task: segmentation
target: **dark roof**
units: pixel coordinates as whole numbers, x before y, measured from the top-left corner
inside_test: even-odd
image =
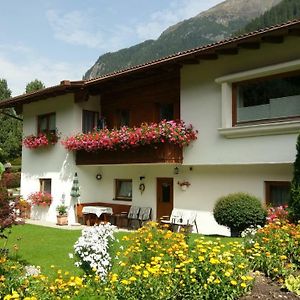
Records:
[[[255,31],[239,36],[227,39],[211,44],[206,45],[196,48],[176,53],[153,61],[138,65],[125,69],[117,71],[88,80],[76,81],[72,81],[64,80],[58,85],[43,89],[29,94],[25,94],[0,102],[0,108],[7,107],[11,107],[63,94],[69,92],[83,91],[87,88],[120,78],[126,77],[131,75],[140,73],[170,65],[175,65],[195,63],[202,59],[211,59],[216,58],[221,54],[237,54],[239,48],[258,49],[260,43],[266,42],[273,43],[279,43],[283,42],[284,37],[288,35],[296,35],[300,36],[300,19],[296,19],[285,23],[269,27]]]

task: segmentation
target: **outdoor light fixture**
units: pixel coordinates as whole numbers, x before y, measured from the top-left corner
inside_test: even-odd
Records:
[[[174,169],[174,174],[177,175],[179,174],[179,169],[180,168],[176,167]]]
[[[99,173],[96,174],[96,179],[100,181],[102,179],[102,175]]]

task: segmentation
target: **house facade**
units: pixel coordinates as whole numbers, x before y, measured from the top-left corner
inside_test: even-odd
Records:
[[[47,130],[58,130],[61,140],[54,145],[43,149],[28,149],[23,146],[22,165],[21,194],[26,198],[30,193],[43,190],[52,192],[53,202],[49,208],[33,208],[32,218],[41,218],[55,223],[56,217],[55,207],[64,199],[71,211],[75,201],[70,195],[74,173],[78,173],[80,189],[80,202],[101,202],[119,204],[127,204],[152,208],[152,218],[156,219],[171,212],[173,207],[198,211],[197,223],[199,231],[205,234],[229,234],[228,229],[217,224],[211,214],[218,198],[233,192],[248,192],[260,198],[264,205],[279,205],[287,200],[296,152],[295,146],[300,127],[300,21],[294,21],[282,25],[181,53],[150,63],[87,81],[62,81],[60,85],[10,99],[0,104],[0,107],[14,107],[23,113],[23,132],[25,136]],[[89,132],[95,127],[119,128],[123,126],[138,126],[142,123],[159,122],[163,120],[182,120],[187,124],[191,124],[198,132],[198,139],[183,148],[167,143],[124,150],[89,152],[83,150],[70,152],[59,142],[79,132]],[[190,184],[184,191],[181,186],[184,181]],[[74,221],[74,213],[70,212],[70,222]]]

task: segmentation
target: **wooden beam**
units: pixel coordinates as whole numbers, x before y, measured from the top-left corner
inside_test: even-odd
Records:
[[[289,35],[296,36],[300,36],[300,28],[293,28],[289,29]]]
[[[74,97],[75,103],[85,102],[88,101],[89,95],[89,93],[85,90],[81,90],[76,92],[75,91]]]
[[[234,55],[238,54],[238,48],[222,48],[224,49],[220,48],[222,49],[218,49],[215,51],[219,54],[224,55]]]
[[[262,41],[267,43],[271,43],[278,44],[283,43],[284,39],[284,37],[282,36],[264,36],[266,37],[262,37]]]
[[[205,53],[207,54],[202,54],[197,56],[197,58],[199,58],[201,60],[214,60],[218,59],[218,55],[215,53]]]
[[[190,58],[192,59],[184,59],[180,61],[180,63],[185,64],[191,65],[195,64],[199,64],[201,62],[197,59]]]
[[[246,49],[259,49],[260,47],[260,43],[258,42],[244,42],[246,43],[242,43],[238,44],[238,47]]]

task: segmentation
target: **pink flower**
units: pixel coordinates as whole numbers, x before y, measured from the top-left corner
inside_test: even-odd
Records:
[[[108,130],[107,128],[89,133],[85,134],[81,133],[69,137],[62,142],[62,143],[66,149],[71,151],[78,150],[92,151],[103,150],[116,150],[120,149],[125,150],[144,145],[163,143],[170,143],[175,144],[181,147],[188,146],[192,141],[197,139],[197,133],[199,132],[193,129],[192,125],[186,126],[183,121],[168,121],[164,120],[158,123],[153,123],[149,124],[145,123],[141,124],[140,127],[135,127],[131,128],[124,126],[119,129]]]

